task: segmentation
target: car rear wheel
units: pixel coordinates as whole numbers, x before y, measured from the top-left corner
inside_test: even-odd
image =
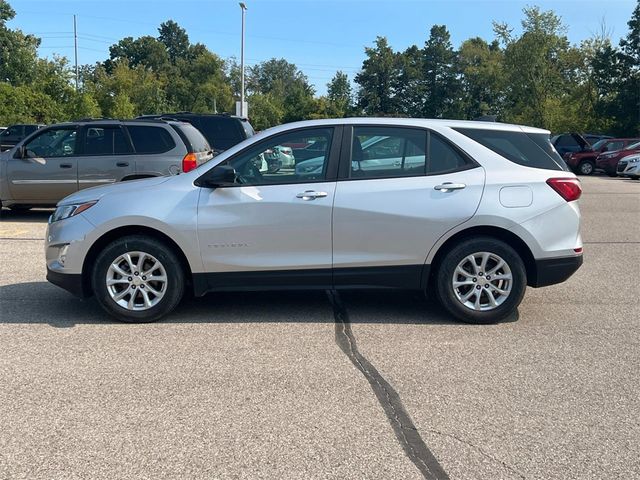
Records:
[[[514,249],[500,240],[489,237],[465,240],[450,250],[443,258],[436,273],[436,289],[439,300],[445,309],[456,318],[466,323],[483,324],[498,322],[509,316],[519,305],[525,292],[527,280],[523,261]]]
[[[578,173],[582,175],[591,175],[594,171],[594,164],[588,161],[584,161],[579,164],[578,169]]]
[[[179,260],[167,246],[156,239],[142,236],[128,236],[116,240],[107,246],[97,257],[92,276],[92,289],[99,303],[107,312],[119,320],[134,323],[143,323],[156,321],[172,311],[176,307],[183,295],[184,287],[184,273]]]

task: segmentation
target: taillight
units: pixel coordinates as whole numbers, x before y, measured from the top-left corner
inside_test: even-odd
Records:
[[[183,173],[189,172],[197,167],[197,158],[195,153],[187,153],[184,157],[182,161],[182,169]]]
[[[582,191],[579,180],[575,178],[549,178],[546,183],[552,188],[564,199],[568,202],[574,201],[580,198]]]

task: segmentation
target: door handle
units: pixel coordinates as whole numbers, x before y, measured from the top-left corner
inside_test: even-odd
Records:
[[[72,164],[65,163],[61,163],[63,164],[60,164],[60,168],[72,168]]]
[[[467,185],[460,183],[444,182],[443,184],[437,185],[434,188],[435,190],[444,192],[464,189]]]
[[[117,162],[116,165],[118,167],[128,167],[129,165],[129,163],[127,162]]]
[[[325,192],[318,192],[311,190],[309,190],[302,193],[297,193],[296,197],[303,200],[313,200],[317,198],[320,198],[327,197],[328,194]]]

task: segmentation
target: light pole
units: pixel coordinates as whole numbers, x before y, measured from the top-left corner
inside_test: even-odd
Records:
[[[239,3],[242,11],[242,22],[241,45],[241,88],[240,111],[240,117],[246,117],[247,113],[245,110],[245,75],[244,54],[245,20],[245,13],[247,9],[246,5],[243,1]]]

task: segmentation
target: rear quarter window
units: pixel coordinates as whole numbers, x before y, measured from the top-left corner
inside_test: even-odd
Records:
[[[141,154],[158,154],[167,152],[173,149],[176,145],[170,133],[162,127],[158,126],[128,125],[127,127],[136,153]]]
[[[200,119],[199,128],[209,142],[210,146],[218,150],[227,150],[245,139],[245,134],[240,125],[238,120],[232,118],[218,117],[204,117]]]
[[[186,144],[187,148],[190,152],[200,153],[201,152],[209,152],[211,148],[207,140],[197,128],[190,124],[186,123],[180,124],[170,124],[177,132]]]
[[[465,128],[455,128],[459,132],[514,163],[527,167],[554,170],[567,170],[566,164],[554,149],[547,134],[536,134],[519,131],[507,131]]]

